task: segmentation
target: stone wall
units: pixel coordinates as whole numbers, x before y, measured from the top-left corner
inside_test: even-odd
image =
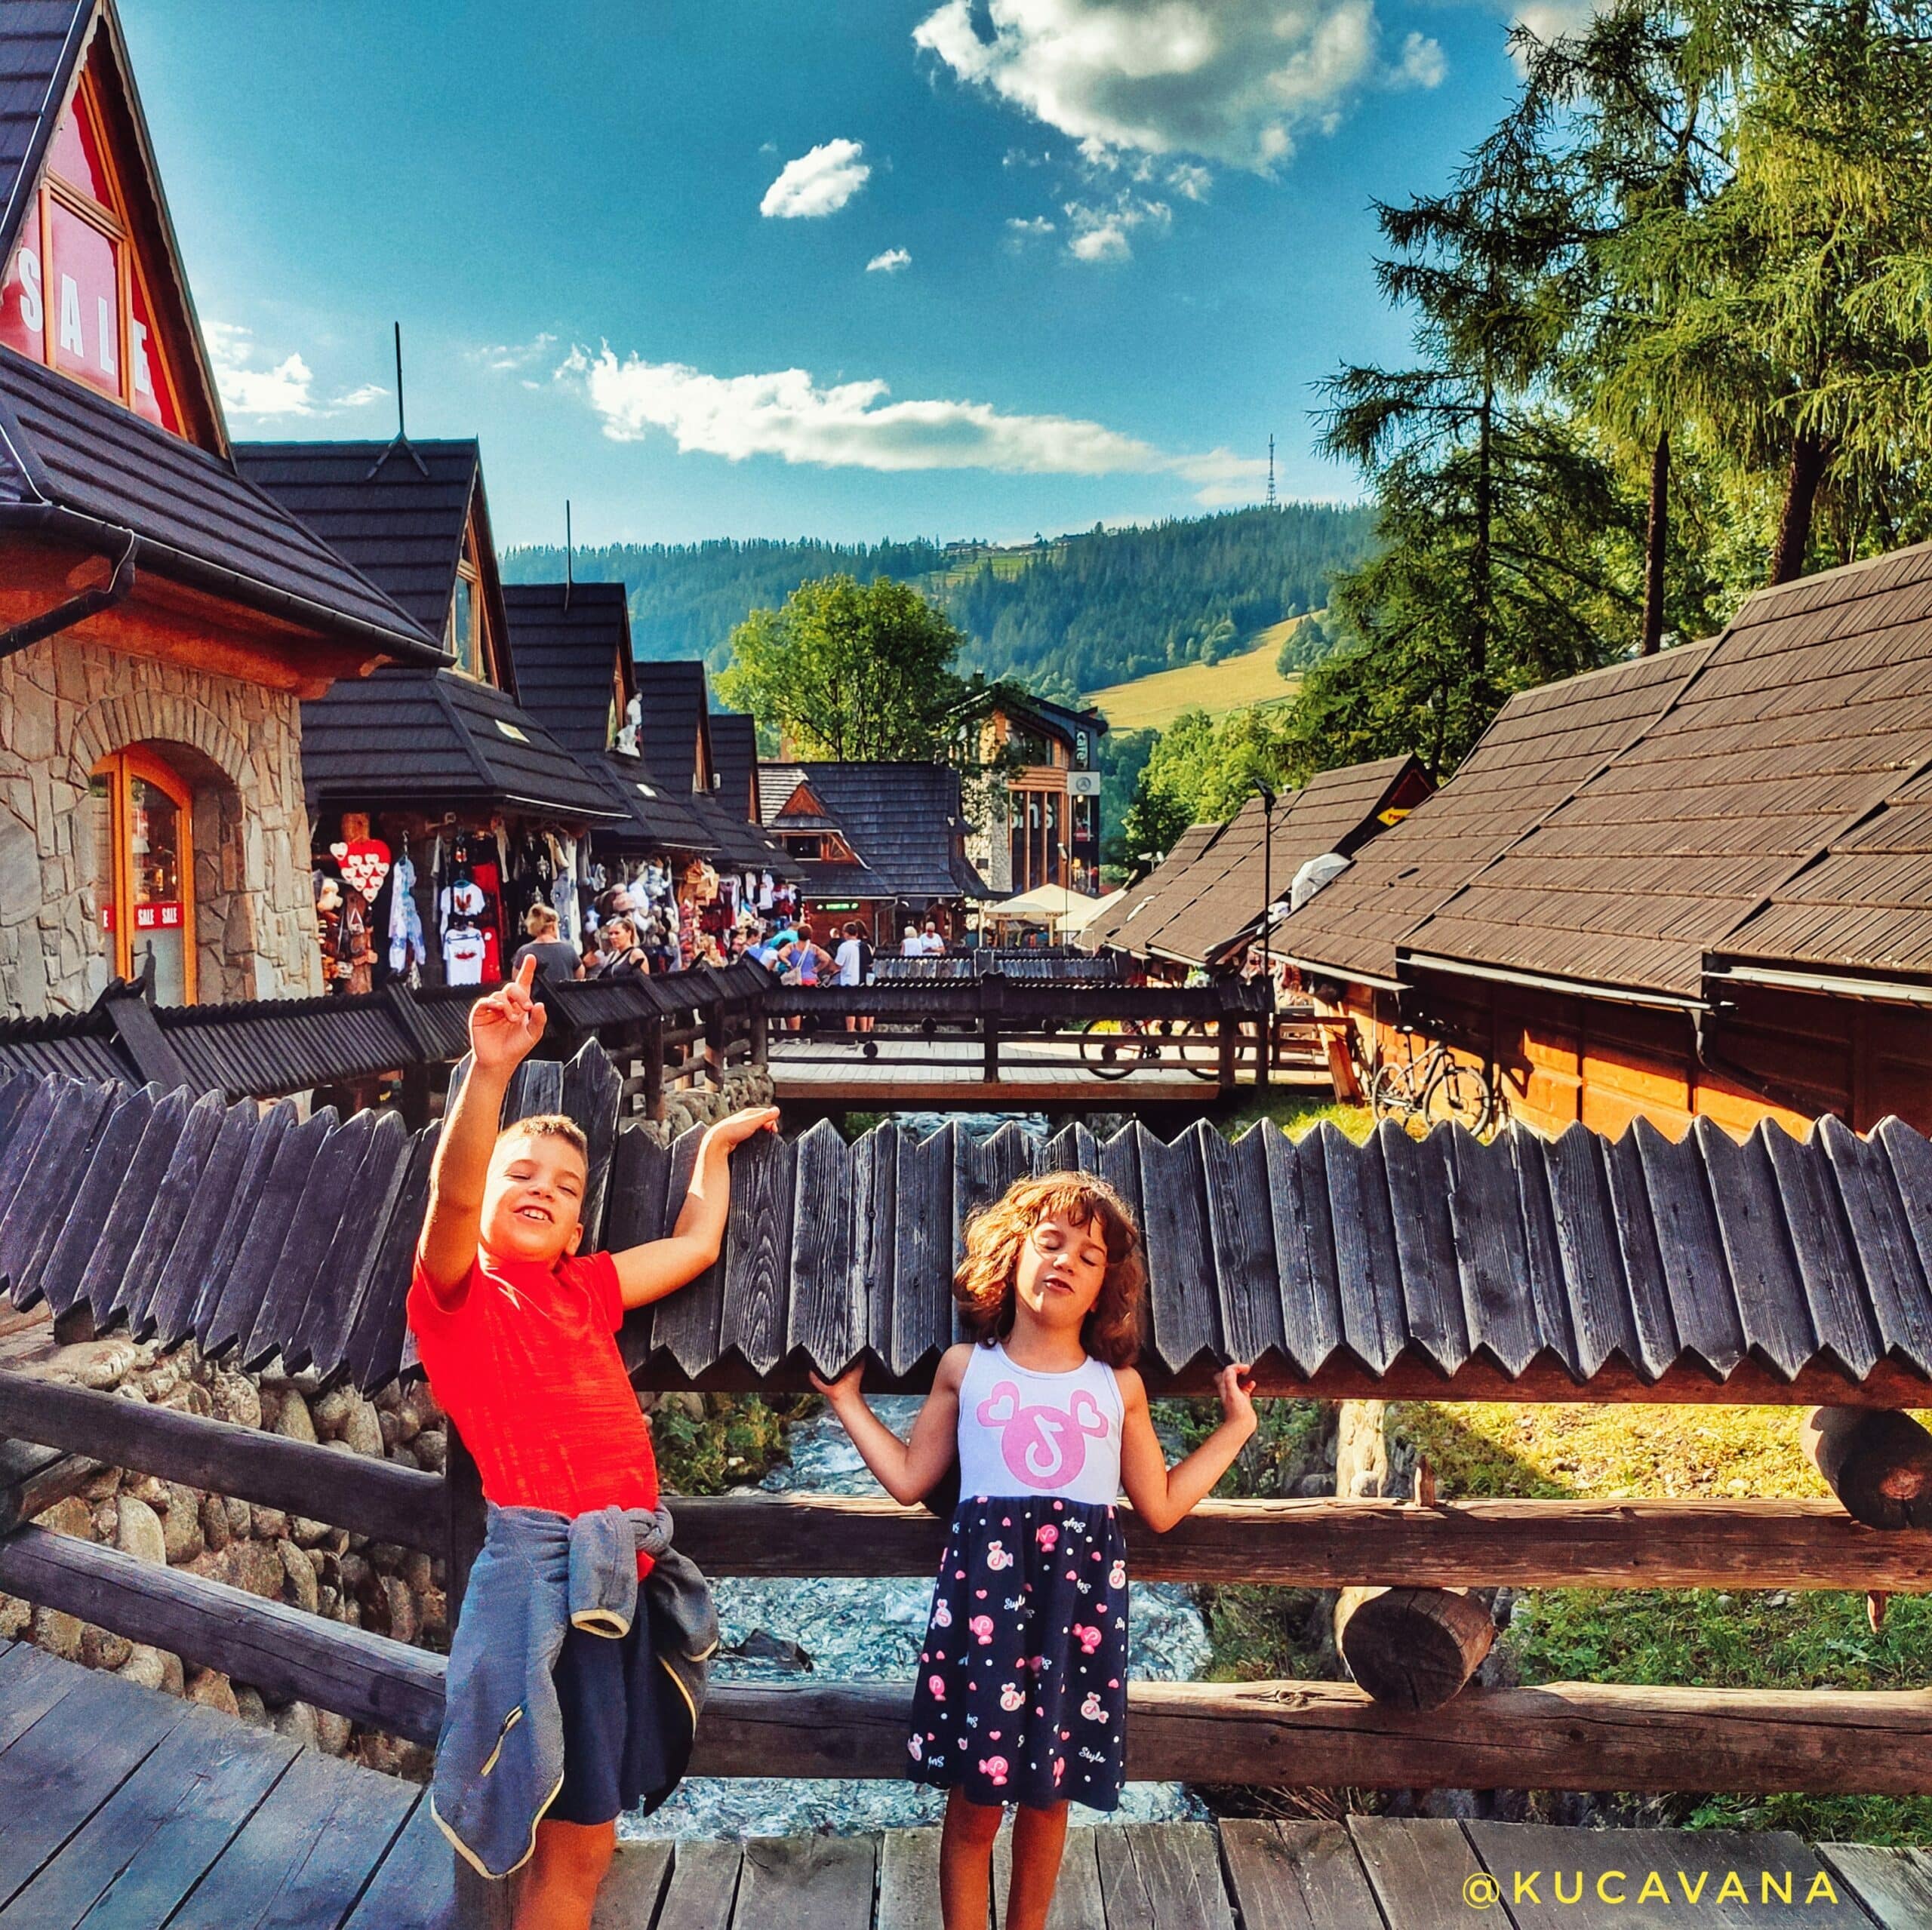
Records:
[[[139,1559],[169,1564],[350,1625],[438,1650],[446,1650],[450,1614],[439,1569],[429,1556],[275,1510],[112,1468],[38,1517],[37,1526],[117,1547]],[[122,1335],[60,1348],[48,1364],[49,1377],[362,1455],[441,1472],[447,1448],[446,1424],[421,1382],[407,1390],[392,1384],[371,1403],[346,1388],[318,1394],[312,1377],[251,1376],[204,1360],[191,1343],[167,1357]],[[427,1749],[352,1726],[346,1718],[297,1701],[271,1704],[257,1689],[46,1608],[0,1594],[0,1639],[24,1636],[56,1655],[177,1694],[370,1766],[426,1781],[432,1759]]]
[[[309,828],[301,784],[299,702],[292,694],[56,636],[0,662],[0,1010],[32,1016],[86,1007],[112,970],[100,939],[96,881],[106,859],[94,850],[94,813],[87,807],[90,772],[103,756],[139,745],[149,748],[177,771],[193,792],[199,996],[202,1001],[309,995],[321,991],[309,871]]]

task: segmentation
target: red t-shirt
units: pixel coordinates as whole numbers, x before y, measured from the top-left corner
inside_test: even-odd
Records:
[[[535,1506],[572,1516],[608,1506],[656,1507],[659,1489],[649,1429],[627,1378],[614,1335],[625,1314],[614,1262],[608,1252],[563,1258],[553,1270],[531,1262],[502,1260],[479,1250],[467,1285],[452,1301],[439,1296],[418,1258],[408,1299],[408,1317],[435,1400],[455,1422],[478,1465],[485,1498],[500,1506]],[[639,1575],[648,1573],[651,1558],[639,1553]]]

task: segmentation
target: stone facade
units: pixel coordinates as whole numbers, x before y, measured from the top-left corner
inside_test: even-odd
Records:
[[[192,790],[198,996],[203,1002],[319,994],[321,982],[309,874],[308,822],[301,782],[299,701],[292,693],[56,636],[0,662],[0,1010],[32,1016],[85,1008],[103,988],[112,968],[100,938],[93,812],[87,808],[90,773],[102,757],[140,745],[165,761]]]

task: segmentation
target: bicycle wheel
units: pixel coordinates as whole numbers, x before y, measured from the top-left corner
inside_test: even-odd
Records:
[[[1207,1020],[1198,1019],[1188,1022],[1182,1031],[1177,1050],[1185,1068],[1203,1081],[1214,1082],[1219,1078],[1220,1043],[1218,1035]]]
[[[1422,1110],[1428,1125],[1452,1122],[1460,1124],[1473,1134],[1481,1135],[1492,1123],[1494,1101],[1487,1081],[1479,1068],[1448,1061],[1440,1068],[1427,1088]]]
[[[1117,1031],[1103,1031],[1100,1028],[1114,1022],[1090,1019],[1082,1028],[1080,1035],[1081,1056],[1087,1068],[1103,1080],[1116,1080],[1127,1077],[1133,1069],[1138,1053],[1128,1050],[1137,1044],[1130,1036]]]
[[[1405,1066],[1389,1061],[1377,1068],[1369,1087],[1370,1105],[1377,1122],[1391,1118],[1403,1120],[1413,1113],[1414,1108]]]

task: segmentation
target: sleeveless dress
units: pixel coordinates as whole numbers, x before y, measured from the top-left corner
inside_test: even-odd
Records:
[[[912,1780],[961,1790],[974,1802],[1044,1807],[1070,1799],[1103,1811],[1116,1807],[1123,1780],[1128,1616],[1124,1544],[1117,1519],[1123,1404],[1113,1369],[1091,1358],[1075,1370],[1042,1374],[1017,1366],[998,1345],[974,1347],[961,1388],[958,1439],[960,1490],[921,1653],[908,1745]]]

